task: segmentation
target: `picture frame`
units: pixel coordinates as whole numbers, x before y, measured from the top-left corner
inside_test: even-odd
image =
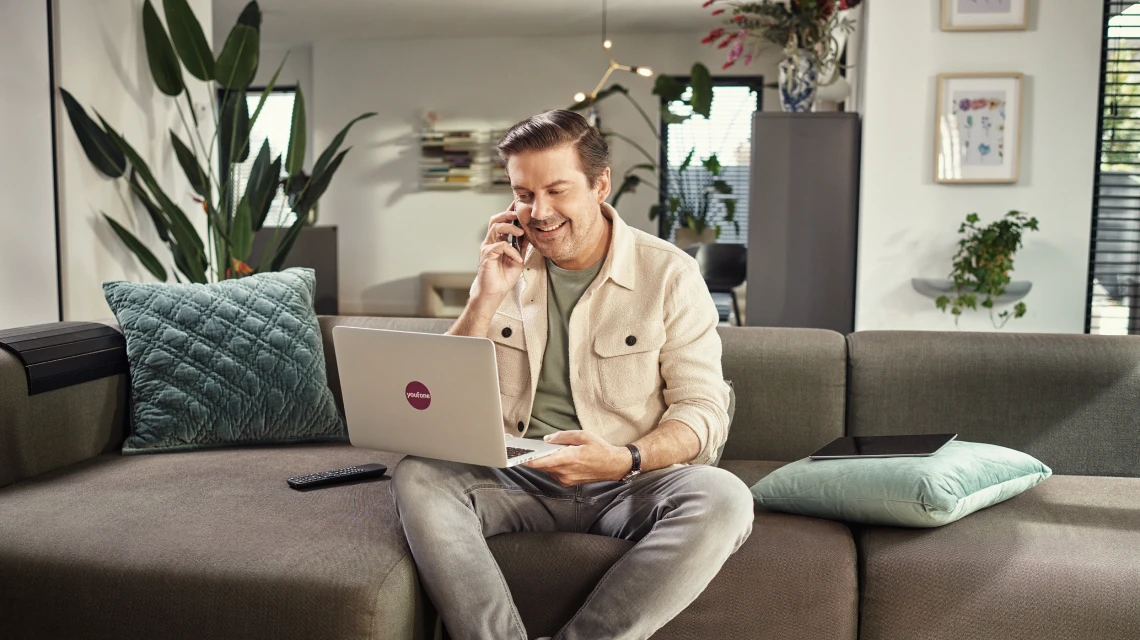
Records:
[[[942,184],[1015,183],[1019,179],[1023,74],[1016,72],[1002,73],[947,73],[938,75],[934,165],[935,181]]]
[[[1027,29],[1027,5],[1030,0],[941,0],[942,7],[941,30],[946,31],[1006,31]]]

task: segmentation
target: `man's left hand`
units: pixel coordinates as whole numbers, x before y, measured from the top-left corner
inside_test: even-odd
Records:
[[[565,487],[600,481],[612,481],[621,480],[632,468],[632,457],[630,451],[624,447],[612,445],[596,434],[578,430],[556,432],[543,440],[555,444],[569,445],[563,449],[523,464],[533,469],[545,471],[555,480]]]

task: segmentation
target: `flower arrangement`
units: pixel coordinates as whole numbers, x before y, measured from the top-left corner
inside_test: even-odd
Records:
[[[715,45],[718,49],[729,49],[723,69],[727,69],[742,60],[748,66],[765,43],[781,47],[787,57],[806,55],[817,69],[836,69],[843,49],[834,34],[839,30],[849,33],[854,30],[854,21],[840,12],[857,7],[863,0],[763,0],[759,2],[736,3],[707,0],[702,5],[705,9],[720,3],[729,6],[713,8],[713,16],[726,15],[725,26],[712,29],[702,40],[703,44]],[[749,51],[745,52],[750,37],[754,40]]]

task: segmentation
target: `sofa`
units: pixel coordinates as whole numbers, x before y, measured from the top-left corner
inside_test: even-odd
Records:
[[[737,390],[735,417],[720,465],[750,484],[840,435],[955,432],[961,440],[987,442],[1023,450],[1048,464],[1056,475],[1018,496],[938,529],[863,526],[757,509],[752,535],[697,600],[652,637],[656,639],[754,638],[838,640],[1138,638],[1140,626],[1140,338],[1074,335],[873,331],[845,335],[816,329],[721,327],[724,373]],[[292,492],[283,481],[290,476],[379,460],[393,470],[401,456],[337,443],[250,447],[123,457],[119,452],[127,428],[129,377],[120,373],[29,397],[22,365],[0,349],[0,638],[316,638],[421,639],[445,634],[419,584],[385,478],[307,492]],[[587,597],[593,585],[633,543],[593,535],[518,533],[489,538],[531,637],[553,635]],[[321,316],[330,386],[340,403],[332,326],[347,325],[442,333],[450,320]]]

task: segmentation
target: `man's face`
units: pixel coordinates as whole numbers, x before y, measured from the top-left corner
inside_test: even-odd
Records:
[[[515,209],[529,241],[539,253],[566,268],[585,268],[591,264],[578,264],[597,252],[598,244],[606,242],[607,229],[600,205],[609,194],[610,170],[606,168],[593,189],[589,187],[587,178],[581,169],[574,146],[568,145],[546,150],[522,152],[509,158],[507,168],[517,200],[521,205]]]

